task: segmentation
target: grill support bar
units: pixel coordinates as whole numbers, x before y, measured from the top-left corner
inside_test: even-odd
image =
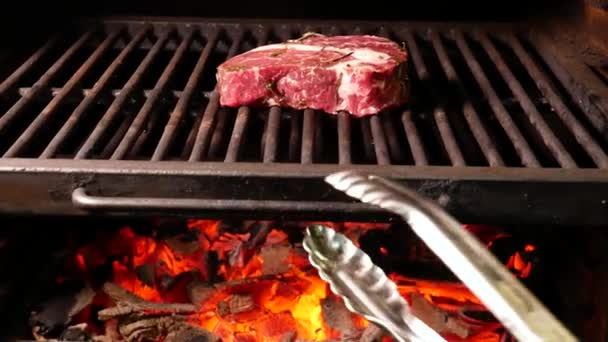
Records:
[[[98,213],[114,216],[133,215],[151,215],[215,216],[239,214],[275,217],[285,215],[291,218],[338,219],[353,220],[363,218],[391,219],[381,210],[371,212],[356,206],[330,207],[331,203],[353,203],[340,193],[332,191],[323,180],[328,174],[344,170],[343,166],[323,164],[279,164],[239,163],[240,173],[235,173],[233,164],[210,162],[202,163],[87,160],[80,161],[53,159],[38,160],[18,159],[5,159],[0,162],[0,186],[3,190],[0,212],[36,214],[88,215]],[[573,169],[569,170],[547,169],[498,168],[490,175],[484,167],[445,167],[350,165],[348,169],[367,173],[371,172],[398,182],[436,201],[457,218],[470,223],[539,224],[574,225],[578,227],[594,225],[603,226],[608,222],[608,174],[602,170]],[[76,207],[72,204],[72,192],[78,188],[85,188],[88,195],[102,197],[159,198],[219,200],[232,210],[224,212],[218,207],[214,210],[147,209],[136,211],[130,209],[93,211]],[[317,202],[317,207],[302,211],[284,207],[278,211],[258,209],[264,201],[299,202]],[[236,208],[225,199],[236,200],[255,200],[257,206]]]

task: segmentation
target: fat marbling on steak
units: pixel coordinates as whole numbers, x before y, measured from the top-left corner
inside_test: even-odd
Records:
[[[334,114],[343,111],[358,117],[376,114],[384,110],[402,105],[408,100],[409,92],[407,77],[408,53],[396,43],[386,38],[368,35],[325,36],[313,33],[309,33],[298,39],[280,43],[261,46],[231,58],[219,66],[216,75],[221,105],[226,107],[251,106],[281,106],[300,110],[308,108]]]

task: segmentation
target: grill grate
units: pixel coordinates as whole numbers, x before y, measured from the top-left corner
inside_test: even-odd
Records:
[[[525,34],[502,28],[496,30],[437,28],[424,26],[324,25],[285,24],[179,23],[106,20],[94,29],[68,31],[51,39],[13,71],[4,71],[4,79],[0,86],[0,152],[4,158],[145,160],[158,161],[163,160],[322,164],[359,164],[437,166],[608,168],[608,148],[607,119],[602,108],[592,107],[574,97],[572,86],[562,82],[564,77]],[[411,57],[412,102],[403,108],[360,120],[343,113],[335,116],[308,110],[300,112],[273,108],[267,110],[249,108],[229,109],[220,107],[215,87],[215,68],[227,58],[262,44],[294,38],[309,30],[330,34],[363,33],[383,35],[406,44]]]

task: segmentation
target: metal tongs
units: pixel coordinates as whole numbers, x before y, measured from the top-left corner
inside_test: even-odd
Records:
[[[578,341],[510,271],[474,236],[438,205],[416,193],[381,177],[348,171],[331,174],[325,179],[331,186],[362,202],[377,206],[403,217],[417,235],[485,305],[512,335],[519,341],[550,341],[561,342]],[[444,341],[442,337],[413,315],[406,302],[400,297],[395,285],[378,266],[374,265],[368,256],[344,236],[324,226],[310,225],[304,240],[304,247],[309,254],[310,261],[319,271],[320,276],[331,285],[332,291],[343,297],[349,309],[382,326],[400,341]]]

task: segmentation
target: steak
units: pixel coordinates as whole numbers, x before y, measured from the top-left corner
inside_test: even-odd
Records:
[[[376,114],[382,111],[405,104],[409,97],[408,71],[407,67],[408,55],[404,48],[389,39],[368,35],[325,36],[314,33],[308,33],[300,38],[282,43],[261,46],[230,58],[219,66],[216,75],[221,105],[226,107],[251,106],[278,106],[300,110],[309,108],[333,114],[343,111],[358,117]]]

